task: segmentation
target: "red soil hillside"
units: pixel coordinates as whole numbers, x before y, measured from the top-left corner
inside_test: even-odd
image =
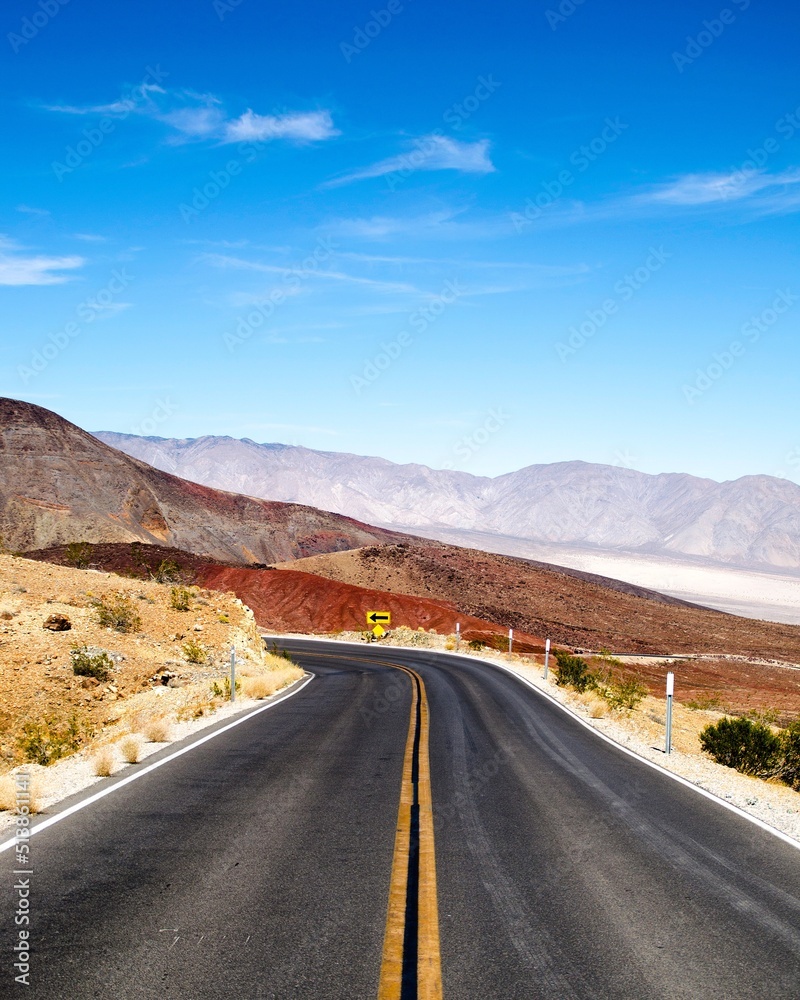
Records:
[[[197,571],[197,582],[202,586],[221,591],[232,591],[253,610],[258,624],[266,630],[318,633],[366,629],[365,613],[369,610],[386,610],[392,613],[392,625],[431,629],[444,634],[453,633],[458,620],[465,639],[476,637],[505,636],[507,632],[496,624],[458,612],[452,603],[384,592],[329,580],[311,574],[289,570],[262,570],[209,565]],[[543,640],[521,633],[515,636],[515,646],[521,651],[543,650]]]

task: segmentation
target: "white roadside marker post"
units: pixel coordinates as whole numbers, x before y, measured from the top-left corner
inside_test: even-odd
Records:
[[[665,753],[671,754],[672,715],[674,688],[674,673],[668,671],[666,681],[666,694],[667,700],[666,721]]]
[[[456,623],[456,650],[460,649],[460,623]]]
[[[512,651],[513,641],[513,628],[510,628],[509,631],[508,645],[508,649],[509,655]]]
[[[236,655],[234,646],[231,647],[230,668],[230,701],[235,701],[235,686],[236,682],[235,673]]]
[[[545,655],[544,666],[543,679],[546,680],[548,679],[548,675],[549,657],[551,644],[551,640],[548,637],[545,644]]]

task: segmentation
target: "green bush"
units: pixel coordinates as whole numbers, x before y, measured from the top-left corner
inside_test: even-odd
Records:
[[[725,717],[715,724],[710,724],[703,729],[699,737],[702,749],[713,757],[717,762],[757,777],[769,777],[779,772],[781,764],[781,740],[765,725],[746,718],[731,718]]]
[[[111,675],[114,665],[112,660],[105,651],[95,654],[91,654],[86,646],[75,646],[71,651],[70,655],[73,674],[79,676],[92,677],[102,682],[108,680]]]
[[[571,655],[564,650],[555,649],[554,654],[557,661],[557,684],[561,686],[571,686],[580,693],[586,691],[588,687],[592,686],[594,679],[585,660],[579,657]]]
[[[184,656],[189,663],[202,664],[206,662],[208,658],[208,652],[202,644],[193,639],[189,639],[183,644],[182,649]]]
[[[780,778],[796,790],[800,792],[800,719],[791,724],[781,733],[780,738],[782,761],[780,771]]]
[[[136,612],[128,596],[117,593],[95,601],[94,605],[98,623],[102,626],[111,628],[122,633],[127,633],[139,631],[141,627],[141,618]]]
[[[84,569],[89,566],[92,557],[93,547],[90,543],[84,542],[73,542],[66,545],[65,556],[67,564],[76,568]]]
[[[648,687],[636,677],[630,677],[618,680],[612,674],[604,687],[598,687],[598,691],[612,709],[634,710],[648,693]]]
[[[170,604],[173,609],[179,611],[189,611],[191,606],[192,593],[186,586],[172,586],[170,593]]]
[[[18,746],[28,761],[46,766],[61,758],[77,751],[89,733],[85,726],[81,724],[74,713],[65,721],[54,715],[49,715],[38,721],[29,721],[23,724],[22,733],[18,740]]]
[[[166,559],[161,561],[154,574],[155,580],[160,583],[177,582],[181,580],[181,566],[172,560]]]
[[[480,651],[485,647],[486,643],[479,639],[473,639],[468,642],[468,649],[475,651]]]

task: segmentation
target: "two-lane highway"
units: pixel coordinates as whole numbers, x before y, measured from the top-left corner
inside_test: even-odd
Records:
[[[316,678],[302,692],[32,837],[31,987],[13,984],[13,857],[5,853],[1,995],[49,998],[288,998],[538,998],[769,999],[800,997],[800,851],[607,744],[518,680],[479,661],[427,652],[298,640],[284,644]]]

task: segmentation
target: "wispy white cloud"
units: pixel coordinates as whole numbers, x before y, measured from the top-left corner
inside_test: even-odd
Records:
[[[409,151],[377,162],[371,165],[326,182],[322,187],[336,187],[360,180],[394,174],[408,175],[416,171],[454,170],[464,173],[487,174],[496,170],[489,156],[489,140],[480,140],[472,143],[459,141],[443,135],[431,134],[417,139]]]
[[[377,290],[392,292],[416,292],[417,290],[413,285],[403,282],[385,281],[322,268],[303,270],[292,265],[281,266],[222,254],[202,254],[198,259],[202,262],[221,269],[231,269],[285,275],[298,274],[305,278],[347,283],[371,287]]]
[[[0,235],[0,285],[10,286],[51,285],[64,283],[72,279],[73,275],[61,273],[82,267],[86,262],[84,258],[79,256],[51,256],[25,253],[25,249],[6,237]]]
[[[237,117],[230,117],[218,96],[186,89],[168,91],[157,85],[144,84],[129,94],[107,104],[79,105],[58,104],[45,106],[46,111],[74,115],[101,115],[115,117],[125,117],[133,113],[157,120],[173,130],[168,140],[173,143],[210,140],[225,144],[242,141],[265,142],[277,140],[305,143],[327,140],[342,134],[334,126],[331,114],[328,110],[296,111],[278,114],[261,115],[249,109]]]
[[[16,209],[18,212],[36,217],[48,217],[52,214],[47,210],[22,204],[19,204]]]
[[[633,196],[633,203],[660,205],[689,206],[716,204],[722,201],[744,201],[769,191],[774,194],[783,189],[788,189],[800,182],[800,170],[789,170],[775,175],[763,171],[746,173],[738,170],[719,173],[695,173],[682,176]]]
[[[223,141],[229,143],[243,141],[269,141],[279,139],[285,139],[303,143],[326,140],[342,134],[334,127],[331,114],[327,111],[320,111],[279,115],[259,115],[248,109],[244,114],[225,123]]]
[[[73,234],[73,238],[85,242],[107,242],[107,237],[98,234],[80,233]]]

